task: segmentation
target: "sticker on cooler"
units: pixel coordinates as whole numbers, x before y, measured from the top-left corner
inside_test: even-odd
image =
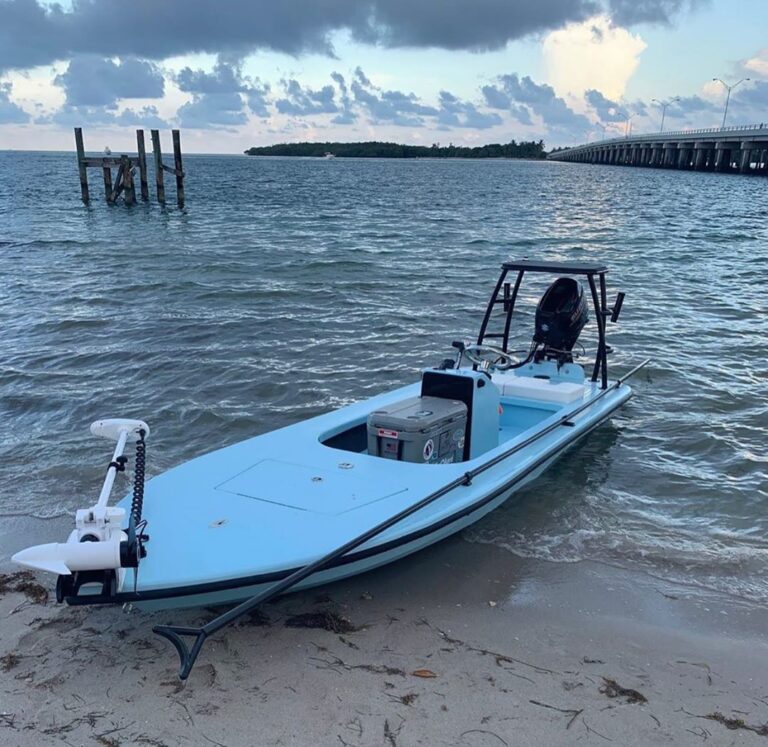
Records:
[[[424,445],[423,450],[423,455],[424,461],[430,461],[434,453],[434,443],[432,439],[428,439]]]
[[[383,429],[379,428],[378,431],[378,436],[385,438],[398,439],[399,435],[398,431]]]

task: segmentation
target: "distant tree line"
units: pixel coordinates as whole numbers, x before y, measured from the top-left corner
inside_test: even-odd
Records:
[[[376,141],[347,143],[335,142],[311,142],[289,143],[258,147],[253,147],[245,151],[246,155],[266,156],[324,157],[327,153],[339,157],[402,158],[513,158],[541,159],[546,157],[543,140],[517,142],[513,140],[504,144],[491,144],[474,147],[457,146],[452,144],[445,146],[435,143],[430,146],[408,145]]]

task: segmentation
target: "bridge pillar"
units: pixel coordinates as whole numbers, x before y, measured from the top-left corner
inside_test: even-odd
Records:
[[[663,151],[663,158],[662,165],[667,168],[677,167],[678,147],[677,142],[665,142],[662,147]]]
[[[727,172],[732,170],[735,161],[737,170],[739,167],[739,156],[742,145],[739,141],[718,141],[715,146],[717,155],[715,167],[717,171]]]
[[[712,150],[710,143],[697,141],[694,146],[694,170],[707,170],[711,168],[710,163],[710,153]]]
[[[741,146],[741,157],[739,165],[739,171],[744,174],[751,173],[752,169],[751,166],[753,154],[755,152],[754,147],[754,143],[745,141]],[[760,153],[758,150],[756,154],[758,159],[757,169],[759,169],[759,161]]]

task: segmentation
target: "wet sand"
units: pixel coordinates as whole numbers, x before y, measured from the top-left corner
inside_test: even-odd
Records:
[[[213,614],[204,610],[149,614],[110,608],[72,608],[32,602],[20,591],[0,595],[0,742],[4,745],[317,745],[521,745],[622,744],[731,745],[768,744],[767,612],[728,597],[672,585],[646,575],[592,563],[556,564],[524,560],[492,547],[470,544],[459,536],[392,566],[350,580],[287,597],[265,607],[263,613],[208,640],[189,680],[183,685],[176,677],[177,657],[171,646],[150,631],[159,621],[196,625]],[[303,627],[320,622],[333,630]]]

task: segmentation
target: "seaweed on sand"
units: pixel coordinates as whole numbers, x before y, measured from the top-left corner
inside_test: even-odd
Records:
[[[10,574],[0,574],[0,595],[11,592],[17,592],[25,594],[30,601],[37,604],[44,604],[48,601],[49,595],[48,590],[35,580],[35,575],[28,571],[20,571]]]

